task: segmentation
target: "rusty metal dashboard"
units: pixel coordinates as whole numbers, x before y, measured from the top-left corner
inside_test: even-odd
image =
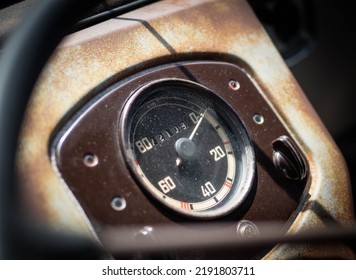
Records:
[[[69,35],[60,45],[43,71],[32,96],[23,125],[17,159],[19,183],[29,212],[51,227],[80,233],[100,240],[101,227],[139,225],[154,227],[161,224],[173,224],[179,226],[192,221],[220,220],[230,223],[233,231],[242,222],[248,221],[252,230],[255,222],[266,221],[283,222],[286,231],[291,233],[310,228],[321,228],[331,220],[348,225],[353,219],[350,183],[343,158],[268,36],[246,1],[183,1],[166,0],[157,2]],[[287,259],[317,256],[327,257],[336,253],[343,258],[353,258],[353,252],[341,243],[329,245],[294,245],[280,244],[261,252],[237,252],[233,258],[248,258]],[[183,172],[184,167],[190,170],[209,170],[193,175]],[[198,145],[198,134],[204,127],[208,132]],[[188,186],[196,184],[197,191],[188,191],[187,184],[177,183],[188,180]],[[141,128],[156,118],[150,131]],[[154,163],[173,154],[159,165]],[[154,152],[156,156],[152,159],[147,155]],[[164,106],[169,108],[168,112],[162,113]]]

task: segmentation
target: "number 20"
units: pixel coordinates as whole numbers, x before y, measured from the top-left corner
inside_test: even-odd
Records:
[[[209,151],[210,154],[214,156],[214,160],[217,161],[224,157],[225,157],[225,153],[220,146],[218,146],[213,149]]]

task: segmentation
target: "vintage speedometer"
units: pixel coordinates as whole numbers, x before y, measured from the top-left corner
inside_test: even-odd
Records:
[[[208,89],[200,85],[191,82],[180,80],[166,80],[151,83],[143,87],[132,95],[128,101],[121,117],[123,149],[129,168],[143,190],[160,203],[174,211],[193,217],[204,218],[216,218],[229,213],[241,205],[249,192],[253,183],[255,168],[255,162],[253,150],[249,137],[241,121],[225,102]]]

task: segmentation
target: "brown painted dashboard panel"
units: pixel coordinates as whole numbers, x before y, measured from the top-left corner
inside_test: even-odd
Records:
[[[124,158],[120,149],[120,116],[129,97],[138,89],[148,83],[159,80],[180,79],[198,83],[208,88],[226,102],[234,111],[243,123],[249,134],[254,147],[257,164],[257,171],[255,175],[255,183],[251,192],[244,205],[230,214],[224,219],[231,221],[234,226],[241,219],[255,221],[287,221],[295,210],[306,185],[307,179],[301,180],[292,180],[285,178],[273,164],[273,152],[272,143],[282,135],[289,135],[287,131],[243,70],[238,66],[228,63],[205,61],[172,64],[149,70],[128,79],[102,94],[79,111],[58,135],[53,149],[59,171],[91,220],[97,227],[112,225],[138,225],[148,223],[149,225],[187,221],[189,220],[158,206],[156,202],[145,195],[131,176]],[[127,202],[127,207],[121,211],[115,211],[111,206],[111,200],[117,196],[124,197]],[[99,163],[93,167],[87,166],[83,163],[83,159],[86,154],[92,154],[98,157]],[[240,85],[239,90],[234,90],[229,87],[230,80],[236,80]],[[261,125],[253,120],[255,114],[263,115],[264,121]]]

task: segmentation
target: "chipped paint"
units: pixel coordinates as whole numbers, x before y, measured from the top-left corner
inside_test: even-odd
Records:
[[[240,64],[254,80],[265,97],[296,140],[307,158],[312,178],[309,193],[309,198],[304,201],[291,226],[290,233],[312,227],[322,227],[331,220],[343,224],[349,224],[353,221],[350,183],[346,165],[339,151],[282,59],[248,5],[244,0],[233,1],[170,0],[159,2],[70,35],[58,48],[43,72],[32,96],[23,125],[18,154],[18,172],[26,203],[33,214],[40,217],[43,222],[55,228],[65,229],[95,236],[92,227],[75,198],[52,166],[48,150],[51,135],[61,121],[79,101],[88,99],[114,82],[118,81],[137,71],[149,68],[160,64],[194,57],[226,60]],[[265,258],[297,258],[319,256],[320,248],[305,246],[278,245]],[[353,258],[348,248],[338,245],[338,257]],[[321,215],[320,209],[328,215]]]

